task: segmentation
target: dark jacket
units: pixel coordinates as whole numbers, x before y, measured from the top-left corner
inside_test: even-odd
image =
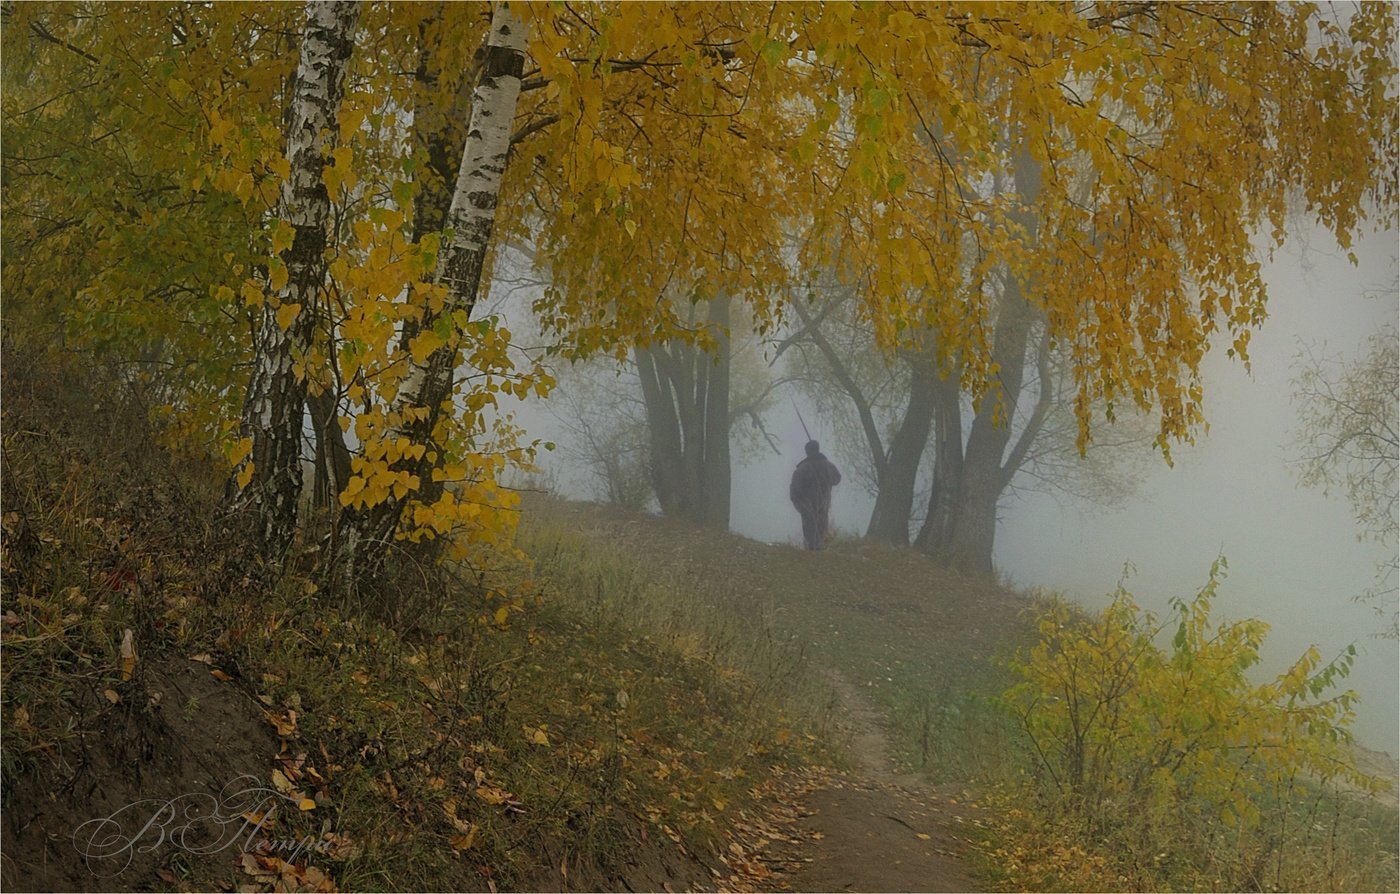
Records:
[[[822,454],[818,453],[805,457],[797,466],[790,481],[790,500],[800,513],[812,512],[824,516],[830,506],[831,489],[842,480],[839,470]]]

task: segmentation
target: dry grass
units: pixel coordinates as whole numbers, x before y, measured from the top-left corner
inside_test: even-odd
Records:
[[[735,623],[730,589],[697,600],[695,588],[619,556],[584,549],[539,515],[529,529],[542,560],[535,565],[494,558],[488,577],[443,571],[397,587],[414,596],[411,623],[392,611],[368,617],[324,597],[308,574],[265,568],[216,526],[219,477],[151,448],[141,407],[80,383],[92,377],[6,351],[4,371],[4,517],[3,740],[5,887],[119,889],[311,886],[321,872],[346,889],[635,888],[705,884],[713,878],[706,859],[720,843],[726,821],[776,767],[805,763],[814,746],[820,696],[809,697],[802,654],[750,621]],[[280,776],[316,806],[278,819],[277,836],[321,836],[334,847],[269,875],[251,876],[232,851],[198,856],[166,846],[142,855],[116,877],[96,878],[67,841],[76,826],[130,802],[217,788],[244,771],[272,786]],[[134,667],[124,670],[120,645],[128,629],[137,648]],[[492,621],[502,602],[515,606],[505,627]]]

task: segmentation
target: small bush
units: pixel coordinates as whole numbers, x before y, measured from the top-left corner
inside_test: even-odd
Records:
[[[1172,615],[1164,621],[1140,609],[1122,587],[1099,615],[1084,618],[1060,600],[1049,600],[1039,620],[1041,640],[1016,667],[1024,680],[1004,696],[1032,751],[1040,821],[1055,817],[1057,830],[1089,843],[1109,857],[1102,882],[1143,888],[1204,886],[1226,889],[1367,887],[1367,879],[1340,874],[1373,861],[1344,853],[1367,826],[1351,817],[1365,806],[1340,794],[1340,788],[1369,793],[1382,784],[1354,769],[1348,751],[1355,692],[1336,689],[1351,668],[1354,646],[1326,665],[1314,646],[1274,680],[1254,684],[1246,673],[1256,664],[1269,625],[1256,619],[1212,625],[1210,613],[1225,566],[1223,558],[1212,567],[1208,583],[1193,599],[1172,601]]]

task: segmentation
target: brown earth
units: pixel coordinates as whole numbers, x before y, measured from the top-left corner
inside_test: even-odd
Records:
[[[797,802],[797,817],[787,837],[759,850],[759,857],[774,871],[749,889],[769,891],[905,891],[952,892],[980,890],[965,856],[969,824],[975,811],[957,786],[932,786],[917,777],[897,772],[888,758],[888,747],[876,716],[856,687],[834,673],[831,679],[842,705],[842,724],[853,766],[850,772],[830,776],[803,793]]]
[[[86,707],[75,706],[75,720],[83,719],[73,743],[45,773],[7,779],[0,876],[5,890],[66,891],[148,890],[165,888],[178,879],[196,889],[218,888],[238,879],[238,846],[214,849],[217,831],[198,823],[188,845],[209,844],[210,852],[192,859],[189,848],[160,847],[162,830],[156,825],[141,833],[144,818],[157,816],[160,805],[171,804],[182,811],[218,797],[227,785],[246,775],[250,785],[263,784],[278,752],[276,738],[242,687],[216,679],[206,664],[172,656],[139,660],[132,680],[121,684],[116,705],[93,692]],[[122,813],[111,826],[100,821],[134,804],[141,817]],[[171,815],[163,825],[167,835],[184,823]]]
[[[590,504],[562,504],[532,496],[529,501],[547,502],[549,515],[614,548],[622,546],[685,577],[719,575],[770,608],[779,624],[824,641],[816,659],[832,684],[838,741],[851,768],[844,772],[820,770],[783,779],[768,793],[769,809],[763,817],[741,817],[735,825],[720,890],[753,891],[971,891],[981,889],[969,854],[978,811],[957,782],[934,783],[898,769],[875,703],[885,679],[852,680],[822,660],[857,638],[915,636],[944,652],[942,664],[955,665],[948,652],[983,657],[1001,645],[1026,600],[991,581],[958,575],[939,569],[912,551],[859,542],[840,542],[819,553],[756,541],[662,517],[645,516]],[[864,619],[864,629],[853,629],[851,618]]]

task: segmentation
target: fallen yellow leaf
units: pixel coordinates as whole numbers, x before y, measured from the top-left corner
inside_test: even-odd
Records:
[[[454,835],[450,839],[450,844],[453,849],[460,852],[468,850],[473,847],[479,831],[479,827],[472,823],[469,831],[465,834]]]
[[[461,833],[471,833],[474,827],[473,825],[459,818],[456,812],[457,802],[453,799],[447,799],[443,805],[443,811],[454,827]]]
[[[498,788],[487,786],[480,786],[475,789],[476,795],[488,803],[494,805],[499,805],[504,803],[510,798],[510,794]]]
[[[265,711],[265,716],[268,720],[276,729],[279,735],[285,737],[295,735],[297,728],[297,712],[294,710],[288,710],[286,714],[282,716],[275,715]]]
[[[280,769],[273,769],[271,776],[271,780],[275,788],[282,793],[290,793],[294,788],[292,783]]]

